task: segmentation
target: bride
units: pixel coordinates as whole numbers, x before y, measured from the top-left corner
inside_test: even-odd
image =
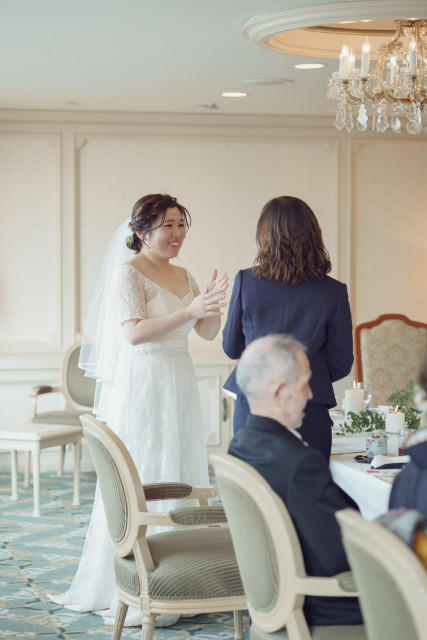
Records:
[[[151,194],[138,199],[133,209],[131,220],[121,225],[114,235],[104,261],[99,280],[85,326],[79,366],[86,370],[86,374],[97,379],[94,411],[122,440],[131,453],[143,483],[180,481],[196,485],[209,485],[206,449],[200,404],[194,368],[188,349],[187,335],[192,328],[204,339],[213,340],[219,331],[228,281],[227,274],[218,277],[216,269],[205,290],[201,294],[192,275],[183,268],[169,262],[179,254],[191,220],[188,211],[171,196],[163,194]],[[116,605],[112,550],[100,493],[97,486],[92,514],[78,570],[69,590],[63,595],[49,596],[56,602],[76,611],[94,611],[101,614],[108,624],[112,622]],[[141,613],[129,607],[126,625],[141,625]],[[163,511],[180,507],[182,502],[153,503],[151,508]],[[170,615],[157,626],[174,623]],[[156,527],[147,533],[159,533],[161,528]]]

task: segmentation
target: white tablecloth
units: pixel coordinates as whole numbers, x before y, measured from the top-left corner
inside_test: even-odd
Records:
[[[384,470],[374,471],[370,469],[370,465],[354,462],[354,455],[365,453],[365,436],[335,436],[333,439],[332,452],[330,464],[331,473],[334,480],[358,505],[363,516],[367,519],[374,519],[388,510],[389,497],[392,483],[399,470]],[[389,440],[389,455],[395,455],[397,447],[397,439],[392,436]]]

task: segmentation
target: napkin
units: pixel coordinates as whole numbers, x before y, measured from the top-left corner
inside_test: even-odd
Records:
[[[393,468],[402,469],[404,465],[410,461],[410,456],[408,455],[391,457],[382,455],[377,455],[372,459],[371,464],[371,468],[382,469]]]

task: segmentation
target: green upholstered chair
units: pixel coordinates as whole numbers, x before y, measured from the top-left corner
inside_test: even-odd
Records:
[[[424,640],[427,636],[427,572],[423,565],[412,550],[392,532],[376,522],[364,520],[358,512],[351,509],[347,509],[337,513],[337,518],[342,531],[344,544],[358,590],[361,605],[369,640]]]
[[[309,628],[303,611],[305,595],[327,596],[357,596],[350,571],[335,577],[310,577],[306,573],[301,548],[293,522],[283,502],[259,473],[248,464],[228,454],[216,454],[211,456],[219,491],[229,524],[236,555],[248,601],[248,607],[252,622],[250,633],[251,640],[367,640],[364,625],[316,626]]]
[[[234,611],[235,638],[242,640],[242,610],[248,608],[228,527],[218,525],[227,523],[223,508],[208,506],[208,498],[216,496],[214,487],[194,487],[181,483],[165,483],[142,485],[132,458],[120,438],[108,427],[90,415],[83,415],[81,419],[84,434],[92,456],[102,495],[109,531],[115,554],[114,568],[119,603],[113,630],[113,640],[119,640],[128,607],[132,606],[143,611],[142,640],[151,640],[158,614],[193,614],[226,611]],[[168,512],[150,512],[147,508],[147,501],[168,499],[197,499],[200,506],[176,509]],[[178,527],[170,531],[146,536],[147,525]]]
[[[63,356],[61,368],[61,385],[53,387],[46,385],[33,387],[29,393],[30,404],[27,422],[31,423],[80,426],[80,416],[92,410],[95,391],[96,380],[86,376],[83,370],[78,367],[81,342],[76,342],[69,347]],[[38,412],[38,399],[41,395],[58,392],[63,394],[66,404],[65,409],[53,411]],[[65,444],[61,448],[58,472],[60,477],[63,473],[65,450]],[[30,456],[28,455],[25,462],[25,485],[29,486]]]

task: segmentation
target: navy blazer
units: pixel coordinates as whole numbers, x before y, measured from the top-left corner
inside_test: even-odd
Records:
[[[350,507],[357,509],[357,505],[333,482],[328,465],[320,452],[306,445],[286,428],[271,418],[249,414],[245,427],[236,433],[229,446],[228,452],[246,462],[259,472],[283,501],[293,521],[300,541],[307,574],[315,576],[331,576],[350,570],[343,544],[339,526],[335,517],[336,511]],[[357,598],[308,596],[305,601],[304,609],[309,624],[363,624]]]
[[[255,339],[272,333],[291,335],[306,346],[312,372],[310,384],[313,394],[313,402],[333,407],[336,403],[332,382],[347,376],[352,367],[353,357],[352,321],[346,285],[328,276],[321,280],[308,281],[299,286],[280,285],[271,280],[254,278],[251,268],[237,272],[231,297],[227,319],[223,332],[223,347],[226,354],[233,359],[238,359],[246,347]],[[244,395],[236,382],[234,369],[223,388],[239,395]]]
[[[398,475],[393,482],[390,495],[389,506],[390,509],[404,508],[409,509],[415,509],[427,515],[427,439],[404,449],[406,454],[410,455],[410,461]]]

